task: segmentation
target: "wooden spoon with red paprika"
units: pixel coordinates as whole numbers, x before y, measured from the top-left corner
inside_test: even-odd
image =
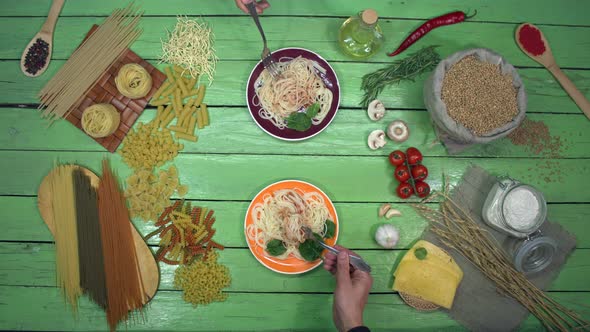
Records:
[[[580,92],[571,80],[567,77],[556,63],[550,47],[543,33],[535,25],[528,23],[524,23],[517,27],[515,34],[516,43],[525,54],[548,69],[587,117],[590,119],[590,103],[586,97]]]

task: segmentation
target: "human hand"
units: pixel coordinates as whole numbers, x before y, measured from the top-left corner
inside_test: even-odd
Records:
[[[338,256],[330,252],[326,253],[324,260],[324,268],[335,276],[337,284],[334,294],[333,313],[333,320],[338,330],[342,332],[348,331],[355,327],[363,325],[363,311],[366,304],[373,280],[370,274],[351,267],[349,260],[349,254],[358,255],[353,252],[340,246],[335,246],[340,252]]]
[[[262,14],[264,10],[270,7],[270,5],[267,0],[235,0],[235,2],[238,8],[244,12],[244,13],[249,14],[249,10],[248,9],[245,5],[251,2],[254,2],[256,9],[256,10],[258,14]]]

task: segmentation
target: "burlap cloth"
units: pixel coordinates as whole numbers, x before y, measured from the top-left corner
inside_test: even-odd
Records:
[[[443,245],[428,229],[424,235],[425,239],[445,249],[455,260],[464,272],[464,276],[456,295],[452,309],[448,311],[451,317],[469,329],[475,331],[508,331],[516,329],[527,316],[529,312],[516,301],[511,298],[500,295],[492,282],[483,275],[480,271],[458,252]],[[477,166],[471,166],[465,173],[461,181],[452,193],[452,199],[470,213],[474,220],[489,231],[506,250],[511,238],[487,226],[481,218],[481,213],[484,202],[496,178],[483,169]],[[544,290],[548,288],[552,282],[556,278],[576,244],[575,237],[562,228],[559,224],[546,221],[540,229],[543,234],[552,238],[556,241],[558,248],[553,261],[546,269],[534,275],[527,276],[536,286]]]

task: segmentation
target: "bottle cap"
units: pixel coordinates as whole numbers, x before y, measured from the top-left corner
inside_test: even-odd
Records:
[[[376,23],[378,19],[378,15],[376,11],[372,9],[367,9],[363,11],[361,17],[364,23],[371,25]]]

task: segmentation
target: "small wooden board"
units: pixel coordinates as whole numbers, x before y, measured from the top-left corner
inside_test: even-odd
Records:
[[[66,118],[67,120],[82,131],[81,122],[82,113],[87,107],[97,103],[110,103],[121,113],[121,121],[119,127],[112,135],[102,138],[92,138],[97,142],[111,152],[115,152],[133,125],[145,109],[152,96],[166,79],[166,75],[132,51],[127,49],[110,67],[99,79],[89,91],[79,101],[76,106],[69,114]],[[131,99],[120,94],[116,87],[114,80],[122,66],[129,63],[136,63],[145,68],[152,78],[152,87],[150,91],[144,98],[136,99]],[[85,39],[89,37],[99,26],[94,25],[88,33]]]
[[[142,237],[131,222],[131,228],[136,249],[136,253],[141,275],[146,293],[146,298],[144,305],[155,296],[159,283],[159,270],[153,254]],[[42,218],[48,227],[51,233],[55,234],[55,224],[53,219],[53,215],[51,202],[52,194],[49,180],[55,175],[55,170],[52,170],[43,180],[40,185],[38,191],[38,207]],[[75,169],[80,168],[90,179],[93,187],[98,187],[100,180],[96,174],[85,168],[75,165],[68,165]]]

